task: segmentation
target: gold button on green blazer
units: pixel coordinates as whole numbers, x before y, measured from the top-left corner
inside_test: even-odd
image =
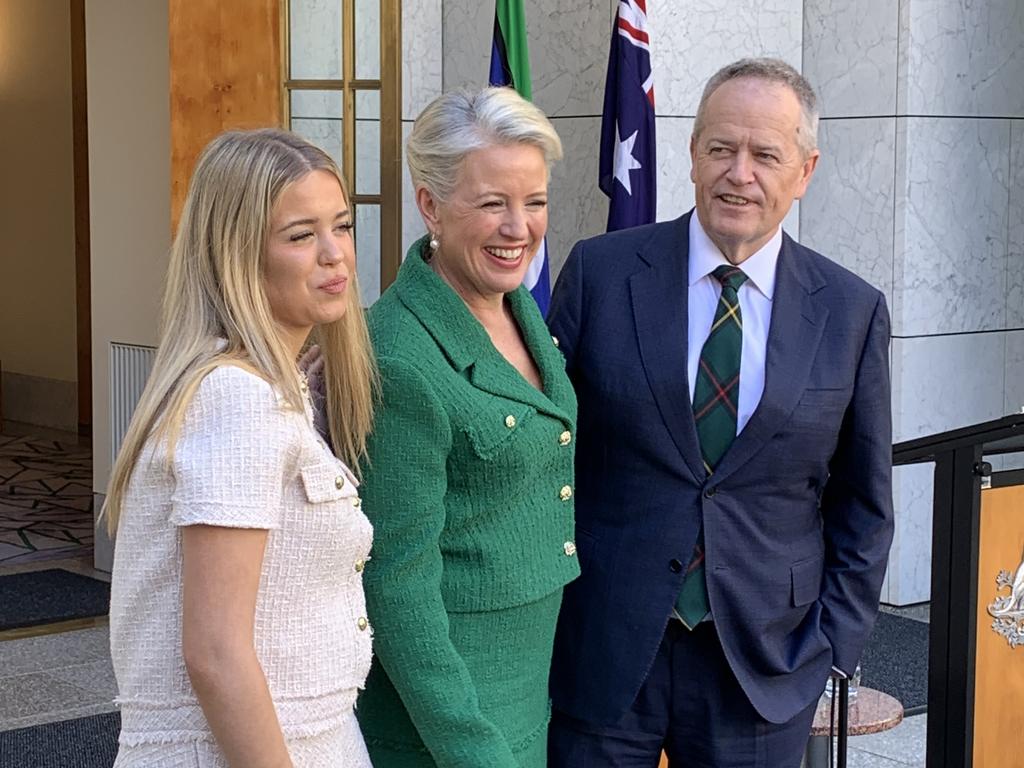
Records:
[[[522,287],[505,297],[543,380],[543,392],[534,388],[497,351],[486,332],[457,295],[422,259],[424,240],[410,248],[396,280],[369,312],[370,331],[381,372],[382,396],[368,450],[362,487],[363,509],[375,527],[374,545],[364,580],[376,658],[356,711],[376,768],[446,765],[461,768],[542,768],[546,763],[549,670],[555,627],[563,586],[578,575],[572,501],[576,400],[559,353],[530,294]]]

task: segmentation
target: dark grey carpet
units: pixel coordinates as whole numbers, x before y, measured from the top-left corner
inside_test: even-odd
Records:
[[[906,712],[912,714],[921,711],[927,703],[928,651],[929,624],[886,613],[880,613],[861,660],[862,674],[862,684],[890,694],[902,703]]]
[[[50,569],[41,571],[0,576],[0,630],[11,629],[60,621],[106,615],[109,608],[109,584],[95,579],[60,569]]]
[[[117,737],[120,726],[120,716],[117,712],[8,731],[0,732],[0,765],[4,768],[109,768],[113,765],[117,749]]]

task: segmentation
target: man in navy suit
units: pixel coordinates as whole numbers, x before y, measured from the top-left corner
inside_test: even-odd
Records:
[[[602,235],[576,244],[556,284],[549,317],[579,398],[576,473],[577,544],[583,575],[566,590],[558,628],[551,684],[554,711],[549,742],[551,768],[655,767],[664,748],[672,766],[795,768],[800,761],[817,700],[829,675],[852,674],[872,627],[892,536],[890,395],[888,365],[889,321],[883,294],[848,271],[789,238],[780,227],[793,201],[803,195],[815,169],[817,116],[814,92],[799,73],[778,60],[747,58],[713,75],[701,98],[690,146],[697,207],[680,219]]]

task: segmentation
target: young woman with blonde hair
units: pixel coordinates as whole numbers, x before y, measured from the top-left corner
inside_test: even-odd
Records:
[[[351,467],[358,467],[372,419],[375,373],[356,282],[351,208],[339,170],[325,153],[290,133],[269,129],[221,134],[205,149],[196,167],[171,255],[165,290],[159,347],[152,374],[114,467],[105,509],[109,529],[117,534],[109,630],[123,722],[116,766],[370,766],[352,706],[370,667],[371,641],[360,580],[373,532],[360,507]],[[316,432],[305,377],[295,363],[312,331],[323,348],[330,433],[340,461]]]

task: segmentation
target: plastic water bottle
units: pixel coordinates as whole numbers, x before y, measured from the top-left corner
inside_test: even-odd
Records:
[[[858,690],[861,680],[861,666],[858,664],[849,680],[849,698],[850,702],[856,701]],[[835,679],[831,674],[827,680],[822,696],[828,699],[832,698],[833,684]]]

